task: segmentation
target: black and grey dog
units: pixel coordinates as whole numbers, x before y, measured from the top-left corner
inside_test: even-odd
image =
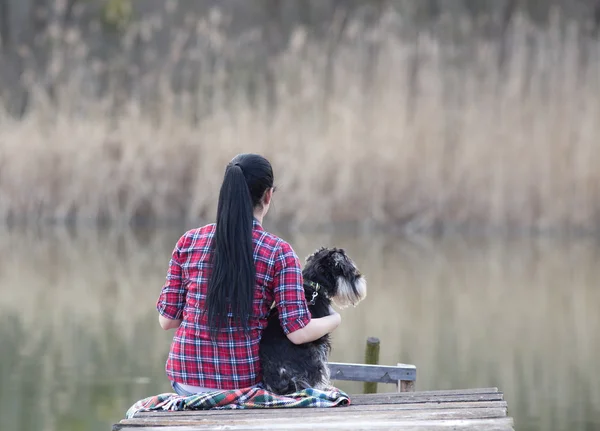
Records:
[[[260,357],[263,373],[263,383],[267,390],[279,394],[289,394],[307,388],[325,389],[331,385],[327,361],[331,348],[330,336],[327,335],[313,342],[299,345],[293,344],[286,336],[281,327],[277,310],[274,306],[269,316],[268,324],[263,334],[260,346]],[[332,302],[342,308],[351,305],[355,305],[366,297],[366,281],[352,260],[348,257],[343,249],[331,248],[321,248],[307,258],[303,273],[305,294],[312,317],[317,318],[327,316]]]

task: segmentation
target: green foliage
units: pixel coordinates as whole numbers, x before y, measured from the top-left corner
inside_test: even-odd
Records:
[[[102,18],[104,25],[117,31],[124,31],[131,21],[133,16],[133,8],[131,0],[107,0],[104,5],[102,11]]]

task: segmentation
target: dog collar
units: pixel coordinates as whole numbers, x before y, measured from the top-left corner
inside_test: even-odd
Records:
[[[313,294],[312,292],[312,297],[310,302],[309,303],[310,305],[314,305],[317,297],[318,297],[321,286],[319,283],[311,282],[313,281],[309,281],[307,282],[314,290]],[[328,297],[326,296],[328,295],[324,294],[325,297]]]
[[[319,283],[311,282],[313,281],[308,281],[308,284],[312,287],[318,292],[320,290],[321,286]]]

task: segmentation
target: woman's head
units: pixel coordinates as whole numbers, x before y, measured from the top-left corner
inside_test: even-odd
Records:
[[[227,165],[219,196],[215,234],[212,249],[212,271],[210,276],[206,302],[209,324],[214,335],[222,327],[236,325],[248,330],[248,323],[252,310],[253,294],[255,287],[255,273],[253,237],[253,225],[255,213],[260,212],[261,218],[268,210],[273,192],[273,173],[271,165],[264,157],[254,154],[239,154]]]
[[[274,180],[272,167],[267,159],[257,154],[239,154],[231,160],[226,169],[225,178],[233,170],[240,169],[245,179],[250,195],[253,208],[256,209],[264,208],[266,213],[270,204]]]

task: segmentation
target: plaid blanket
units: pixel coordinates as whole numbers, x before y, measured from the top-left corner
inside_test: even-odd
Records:
[[[245,389],[231,390],[223,390],[198,394],[190,396],[182,396],[172,393],[165,393],[153,396],[140,400],[128,409],[126,416],[129,419],[134,417],[136,413],[144,411],[156,411],[160,410],[167,411],[225,409],[247,409],[317,407],[330,407],[350,405],[350,397],[342,391],[336,388],[325,391],[310,388],[284,396],[275,394],[259,387],[254,387]]]

